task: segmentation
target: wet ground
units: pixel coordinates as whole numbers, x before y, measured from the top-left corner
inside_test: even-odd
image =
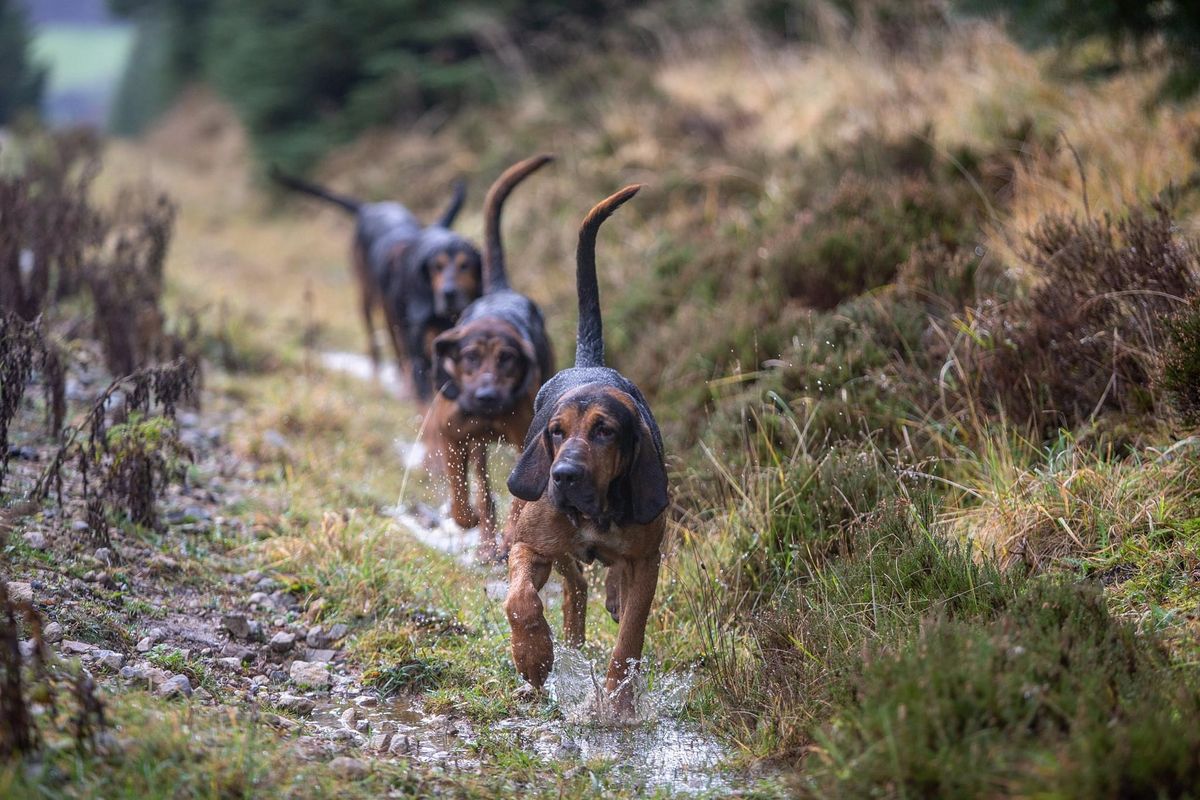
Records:
[[[681,793],[719,792],[730,789],[737,776],[722,767],[729,754],[720,742],[679,717],[693,681],[689,674],[651,674],[652,684],[643,676],[638,690],[636,724],[614,724],[596,711],[607,656],[556,646],[555,666],[547,686],[563,717],[553,720],[513,718],[494,724],[497,730],[513,733],[534,753],[545,759],[606,763],[631,786]],[[470,754],[479,734],[466,721],[425,714],[409,700],[394,700],[366,706],[334,703],[313,713],[315,719],[337,735],[355,725],[378,732],[362,741],[378,750],[435,763],[468,768],[475,764]],[[500,602],[508,589],[504,567],[477,565],[473,555],[479,532],[460,529],[441,509],[402,500],[400,504],[388,512],[402,529],[426,546],[452,556],[460,562],[486,573],[485,584],[489,599]],[[321,360],[326,369],[380,382],[390,392],[404,391],[393,371],[377,376],[366,357],[339,352],[323,354]],[[422,468],[426,452],[420,442],[397,442],[396,451],[408,473]],[[561,585],[553,578],[542,591],[544,599],[561,597]]]

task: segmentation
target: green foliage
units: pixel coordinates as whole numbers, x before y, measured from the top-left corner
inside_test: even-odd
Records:
[[[1185,307],[1167,322],[1168,343],[1164,350],[1161,382],[1176,408],[1188,424],[1200,424],[1200,295],[1192,298]]]
[[[818,724],[837,708],[852,700],[865,652],[910,638],[930,613],[966,620],[989,618],[1012,602],[1025,581],[1018,573],[1001,573],[992,561],[976,562],[970,549],[932,533],[933,509],[926,500],[884,499],[868,513],[869,500],[863,497],[863,513],[852,522],[837,525],[836,519],[850,514],[828,502],[825,508],[832,518],[816,521],[822,512],[801,512],[801,496],[833,497],[837,490],[832,485],[810,490],[802,482],[791,497],[774,498],[762,511],[765,519],[793,516],[792,551],[777,548],[769,554],[751,534],[738,547],[745,555],[723,580],[733,579],[736,596],[747,600],[725,613],[738,625],[719,624],[705,657],[713,687],[729,708],[739,710],[724,721],[734,729],[767,742],[774,751],[790,751],[809,742]],[[880,465],[873,482],[867,476],[868,465],[855,468],[837,464],[826,476],[833,479],[837,470],[857,475],[859,483],[872,482],[876,498],[899,492],[896,480]],[[768,558],[773,581],[754,591],[746,575],[766,572],[761,565]],[[713,620],[722,619],[720,608],[706,611]]]
[[[1162,88],[1165,96],[1181,98],[1200,90],[1200,5],[1186,0],[1003,0],[958,0],[959,6],[970,12],[1004,15],[1017,35],[1032,44],[1050,43],[1069,47],[1093,38],[1101,38],[1108,42],[1115,62],[1126,60],[1126,53],[1132,51],[1135,64],[1146,52],[1156,50],[1161,42],[1171,69]]]
[[[1200,780],[1200,734],[1193,722],[1200,711],[1200,687],[1194,667],[1172,668],[1164,650],[1128,623],[1110,617],[1100,592],[1084,586],[1045,582],[1036,584],[997,619],[984,626],[947,618],[928,627],[918,639],[896,649],[883,645],[857,682],[853,698],[822,734],[826,761],[817,768],[812,787],[819,796],[862,797],[881,785],[902,796],[969,796],[1046,793],[1064,797],[1135,796],[1189,796]]]
[[[21,112],[37,113],[47,76],[45,68],[34,63],[31,56],[31,33],[23,6],[18,0],[0,0],[0,126],[11,124]]]
[[[124,126],[134,128],[159,109],[139,107],[144,88],[156,97],[172,95],[187,78],[207,77],[234,106],[264,158],[296,171],[309,168],[317,156],[366,128],[417,115],[435,106],[452,107],[494,99],[502,92],[505,71],[497,69],[494,49],[506,42],[541,37],[544,45],[525,56],[555,62],[570,55],[564,50],[556,54],[554,36],[597,21],[620,3],[599,4],[585,0],[506,1],[499,3],[431,4],[418,0],[368,0],[289,2],[282,0],[177,0],[164,4],[114,0],[115,10],[142,19],[144,32],[130,66],[119,114]],[[161,77],[141,77],[155,67]]]

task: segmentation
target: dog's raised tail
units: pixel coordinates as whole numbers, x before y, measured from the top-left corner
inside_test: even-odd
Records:
[[[577,289],[579,312],[575,367],[599,367],[605,364],[603,332],[595,258],[595,244],[598,231],[603,222],[618,208],[632,197],[643,187],[640,183],[626,187],[597,204],[587,215],[580,229],[577,250]]]
[[[288,189],[313,196],[336,205],[352,214],[357,214],[363,204],[359,201],[337,193],[320,186],[287,174],[280,170],[276,165],[272,165],[268,171],[271,179]]]
[[[449,229],[452,225],[461,210],[466,198],[467,184],[464,179],[458,178],[452,185],[452,197],[447,207],[436,221],[435,226]]]
[[[484,293],[508,287],[500,227],[500,222],[503,205],[510,193],[523,179],[554,159],[553,155],[543,154],[526,159],[511,166],[500,175],[489,190],[484,205],[485,233],[485,246],[483,270]]]

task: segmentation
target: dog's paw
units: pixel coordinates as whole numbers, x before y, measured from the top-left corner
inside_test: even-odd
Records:
[[[534,703],[538,702],[544,697],[545,693],[543,689],[536,688],[528,683],[523,683],[514,691],[514,696],[517,701],[524,703]]]

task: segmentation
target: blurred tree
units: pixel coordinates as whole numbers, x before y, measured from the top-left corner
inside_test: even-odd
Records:
[[[564,55],[553,47],[530,46],[530,36],[568,36],[584,32],[634,0],[473,0],[451,3],[416,0],[109,0],[114,11],[143,20],[143,31],[126,82],[131,110],[117,115],[135,128],[160,108],[156,97],[173,92],[186,78],[206,78],[231,102],[249,130],[261,156],[293,169],[306,169],[325,150],[365,128],[411,116],[432,108],[495,98],[512,66],[501,70],[500,50],[521,53],[516,59],[536,69]]]
[[[969,12],[1004,15],[1014,33],[1030,45],[1052,44],[1069,47],[1089,39],[1102,38],[1108,42],[1116,65],[1126,61],[1131,54],[1137,61],[1145,56],[1149,45],[1162,44],[1170,70],[1163,88],[1168,96],[1179,97],[1189,95],[1200,89],[1200,3],[1195,0],[959,0],[959,6]]]
[[[31,31],[25,11],[18,0],[0,0],[0,125],[8,125],[22,112],[38,112],[47,74],[45,68],[33,62],[31,54]]]

